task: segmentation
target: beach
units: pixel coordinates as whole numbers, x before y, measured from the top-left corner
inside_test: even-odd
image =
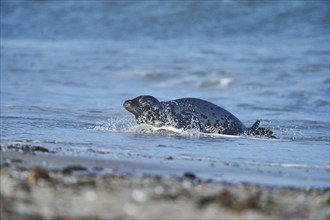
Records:
[[[243,183],[235,184],[201,179],[192,171],[172,175],[170,170],[166,171],[165,166],[152,166],[145,163],[132,163],[107,160],[96,160],[76,157],[72,158],[56,155],[44,151],[43,153],[41,147],[27,151],[7,150],[1,153],[1,219],[8,219],[37,219],[194,219],[329,219],[330,213],[330,188],[321,189],[315,188],[273,187]]]
[[[329,59],[330,25],[330,2],[326,0],[254,1],[250,0],[228,1],[123,1],[119,0],[103,1],[0,0],[0,145],[1,219],[262,219],[329,219],[330,161],[329,135],[330,85]],[[142,95],[152,96],[163,103],[183,98],[195,98],[205,100],[231,113],[248,129],[260,120],[260,128],[272,130],[274,138],[245,134],[209,133],[189,125],[179,128],[172,124],[161,126],[155,117],[150,117],[152,124],[144,124],[122,106],[126,100],[131,100]],[[198,112],[205,119],[210,116],[210,112],[203,108]],[[211,117],[224,118],[221,112]],[[189,104],[186,110],[194,110]]]

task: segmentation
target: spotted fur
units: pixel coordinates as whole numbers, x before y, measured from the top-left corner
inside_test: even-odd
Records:
[[[182,128],[186,130],[195,129],[205,133],[214,133],[232,135],[240,135],[244,134],[272,136],[272,131],[265,128],[259,128],[260,121],[258,121],[250,128],[245,127],[241,121],[228,111],[212,103],[201,99],[191,98],[183,98],[165,102],[161,102],[151,96],[139,96],[134,99],[125,101],[124,104],[124,108],[135,115],[138,124],[147,124],[158,127],[166,125],[173,126],[180,129]]]

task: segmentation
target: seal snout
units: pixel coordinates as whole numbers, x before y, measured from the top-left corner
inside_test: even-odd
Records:
[[[126,100],[123,104],[123,106],[126,110],[130,112],[136,116],[140,115],[142,112],[139,108],[134,102],[133,100]]]
[[[130,100],[126,100],[123,104],[124,108],[127,109],[131,108],[132,106],[132,101]]]

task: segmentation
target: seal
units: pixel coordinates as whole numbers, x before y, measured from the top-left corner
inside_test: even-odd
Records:
[[[193,98],[184,98],[163,102],[159,101],[154,97],[145,95],[143,96],[139,96],[131,100],[126,100],[123,105],[125,109],[134,115],[138,124],[148,124],[156,127],[167,126],[172,126],[179,129],[189,130],[190,129],[197,129],[201,132],[206,133],[213,133],[231,135],[248,135],[274,137],[272,136],[273,132],[269,129],[259,127],[260,120],[257,120],[249,129],[236,117],[228,111],[210,102],[201,99]]]

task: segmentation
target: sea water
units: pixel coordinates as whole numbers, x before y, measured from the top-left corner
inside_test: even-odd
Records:
[[[22,143],[40,144],[61,155],[113,159],[126,159],[168,164],[177,170],[176,164],[185,163],[184,171],[192,171],[198,176],[213,180],[302,187],[329,187],[330,155],[329,121],[330,91],[329,58],[329,1],[261,1],[243,0],[239,1],[44,1],[1,1],[1,144]],[[134,98],[139,95],[152,95],[162,101],[186,97],[202,98],[225,108],[237,117],[249,128],[257,119],[261,121],[261,126],[272,129],[277,139],[257,138],[246,136],[205,135],[196,131],[182,131],[168,127],[158,129],[143,125],[136,125],[134,117],[121,106],[125,100]]]

